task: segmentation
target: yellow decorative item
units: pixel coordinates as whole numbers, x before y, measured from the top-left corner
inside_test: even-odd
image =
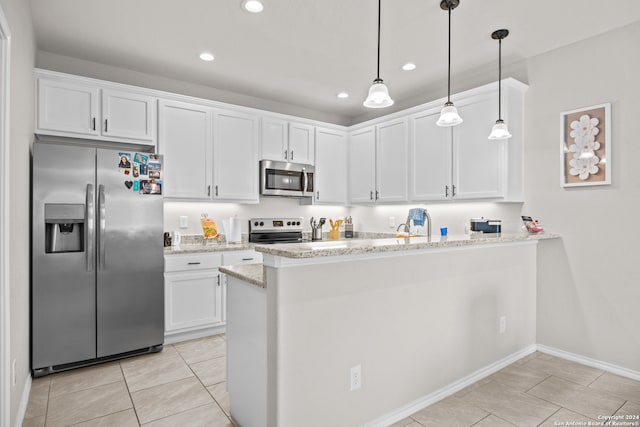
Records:
[[[344,221],[340,219],[333,221],[335,220],[330,219],[330,223],[331,229],[328,234],[330,240],[338,240],[340,236],[339,229],[343,222]]]
[[[203,231],[203,235],[205,239],[214,239],[219,237],[219,232],[218,234],[217,226],[214,220],[209,218],[207,214],[201,214],[201,224]]]

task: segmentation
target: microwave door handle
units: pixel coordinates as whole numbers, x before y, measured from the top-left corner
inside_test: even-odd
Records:
[[[94,242],[95,238],[94,234],[95,218],[95,197],[93,184],[87,184],[86,193],[86,230],[85,234],[86,248],[86,268],[88,272],[92,272],[94,267]]]
[[[302,171],[304,178],[303,186],[302,190],[303,196],[306,191],[307,191],[308,187],[308,175],[306,171],[306,168],[302,168]]]

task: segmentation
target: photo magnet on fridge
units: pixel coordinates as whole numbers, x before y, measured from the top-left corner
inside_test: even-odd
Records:
[[[132,169],[133,177],[139,177],[139,173],[140,165],[138,163],[134,163]]]
[[[121,152],[118,154],[119,158],[119,168],[124,169],[132,168],[131,167],[131,154],[129,153]]]
[[[162,181],[153,182],[149,180],[140,180],[140,194],[162,194]]]
[[[142,164],[147,164],[148,162],[148,156],[140,153],[135,153],[134,160],[136,162]]]

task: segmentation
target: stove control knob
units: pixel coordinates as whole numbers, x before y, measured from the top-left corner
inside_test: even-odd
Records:
[[[297,221],[296,224],[298,227],[300,225],[300,221]]]
[[[287,224],[287,226],[291,226],[291,221],[288,221]]]
[[[264,222],[262,221],[260,221],[259,225],[262,226],[264,226]]]
[[[254,223],[254,227],[255,225],[256,227],[259,225],[258,221],[255,221]]]

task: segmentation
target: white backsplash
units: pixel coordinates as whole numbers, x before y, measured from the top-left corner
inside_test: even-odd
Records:
[[[334,206],[321,206],[300,205],[298,199],[261,197],[259,204],[180,202],[166,201],[164,205],[165,231],[178,231],[184,234],[201,234],[200,216],[203,212],[215,220],[222,234],[222,220],[238,214],[241,219],[243,233],[248,233],[248,219],[254,217],[263,217],[300,216],[304,218],[304,230],[310,232],[309,220],[312,216],[316,218],[324,217],[336,219],[351,215],[354,223],[354,232],[394,232],[398,225],[406,221],[408,210],[415,207],[427,208],[433,220],[432,233],[435,235],[439,234],[440,227],[447,227],[449,234],[465,234],[465,226],[469,226],[469,219],[482,217],[502,220],[502,231],[506,233],[519,232],[522,224],[520,219],[522,204],[518,203],[463,202],[447,203],[419,204],[346,207]],[[188,216],[188,227],[184,229],[179,228],[180,216]],[[389,217],[395,217],[395,227],[389,227]],[[426,234],[426,228],[419,228],[415,231],[421,234]]]

